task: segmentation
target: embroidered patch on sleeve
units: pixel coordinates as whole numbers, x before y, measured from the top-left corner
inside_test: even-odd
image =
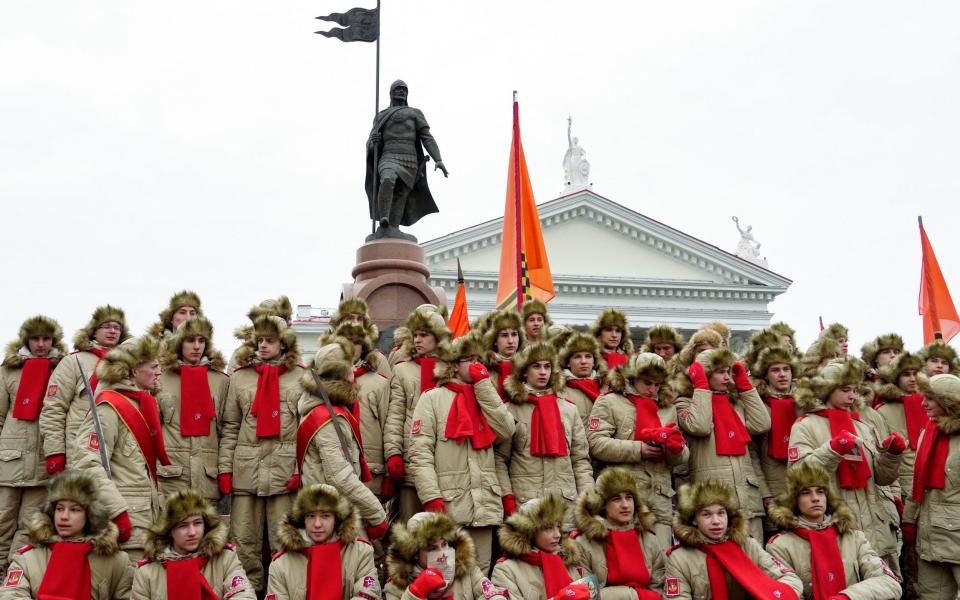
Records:
[[[229,588],[223,596],[224,600],[225,600],[241,592],[246,590],[246,578],[242,575],[236,575],[231,579],[231,583]]]
[[[590,417],[588,429],[590,431],[598,431],[600,426],[600,417]]]
[[[775,565],[780,571],[783,574],[794,573],[793,569],[787,566],[777,559],[773,557],[773,561]]]
[[[48,386],[47,391],[46,393],[47,397],[51,397],[55,396],[58,390],[58,384],[52,384]]]
[[[11,569],[7,574],[3,587],[16,587],[20,584],[24,571],[21,569]]]
[[[366,600],[379,600],[379,598],[365,592],[361,590],[356,593],[357,597],[362,598]]]
[[[363,580],[362,586],[365,588],[373,588],[376,584],[376,578],[372,576],[366,576]]]
[[[675,597],[680,595],[680,587],[679,578],[675,577],[670,577],[665,579],[665,595],[668,597]]]
[[[684,420],[688,418],[690,413],[690,409],[683,409],[678,413],[678,417],[680,420]]]
[[[421,430],[422,420],[420,419],[414,419],[412,423],[411,432],[412,436],[413,435],[419,434]]]
[[[96,432],[91,432],[88,441],[88,449],[99,453],[100,447],[100,439]]]
[[[268,593],[265,597],[264,600],[277,600],[277,595],[278,594],[270,592],[272,593]]]
[[[788,461],[792,462],[796,462],[800,459],[798,447],[792,446],[788,448]]]

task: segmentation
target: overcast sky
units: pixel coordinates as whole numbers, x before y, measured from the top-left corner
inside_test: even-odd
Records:
[[[430,183],[441,210],[410,230],[423,241],[502,215],[511,124],[511,90],[519,89],[524,146],[537,199],[547,201],[560,193],[568,114],[587,154],[596,193],[732,252],[739,239],[731,215],[752,226],[772,269],[795,282],[770,310],[796,327],[804,347],[817,335],[817,315],[849,324],[854,347],[887,330],[901,332],[911,348],[922,342],[917,306],[920,257],[916,215],[922,215],[948,281],[960,301],[960,238],[957,234],[960,148],[960,3],[867,1],[637,2],[383,0],[381,105],[390,82],[399,77],[409,84],[411,104],[424,110],[451,174],[448,180],[431,173]],[[225,350],[252,303],[284,293],[295,303],[334,307],[369,227],[363,184],[364,146],[374,109],[374,44],[338,42],[311,33],[326,25],[313,17],[354,7],[353,0],[94,2],[4,2],[0,15],[0,186],[4,280],[0,337],[13,338],[22,319],[40,312],[56,317],[71,337],[98,303],[123,306],[134,331],[142,332],[176,289],[197,289]],[[582,240],[585,253],[599,247],[595,240]]]

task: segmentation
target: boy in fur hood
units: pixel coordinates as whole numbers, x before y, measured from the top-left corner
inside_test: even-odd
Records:
[[[904,351],[905,346],[901,336],[893,333],[878,336],[873,340],[864,344],[861,349],[861,358],[868,368],[865,374],[866,379],[874,388],[879,382],[879,369],[893,361],[895,357]]]
[[[648,509],[636,480],[627,469],[611,467],[602,472],[597,480],[596,489],[585,492],[578,500],[576,511],[577,530],[570,534],[579,547],[583,566],[597,577],[602,590],[599,595],[605,600],[658,600],[662,597],[665,563],[663,546],[654,532],[655,517]]]
[[[277,524],[290,507],[301,482],[296,463],[297,426],[299,422],[297,404],[302,392],[300,382],[304,369],[300,363],[300,353],[295,333],[283,318],[275,316],[258,316],[245,343],[235,352],[238,368],[232,373],[224,411],[219,453],[218,486],[222,495],[233,494],[231,517],[231,533],[238,546],[239,556],[251,583],[258,592],[263,589],[265,581],[261,559],[265,525],[271,549],[278,550]]]
[[[648,330],[644,341],[639,352],[646,352],[655,353],[669,363],[673,357],[681,351],[684,345],[684,341],[682,336],[676,329],[669,325],[661,324],[652,327]]]
[[[44,485],[49,478],[46,472],[38,419],[52,372],[67,353],[62,340],[62,330],[57,322],[45,316],[35,316],[24,321],[19,330],[17,339],[8,344],[0,369],[0,484],[0,573],[5,572],[12,550],[26,543],[27,533],[24,525],[27,519],[42,508],[46,492]]]
[[[254,600],[256,595],[247,578],[233,545],[227,543],[228,527],[211,504],[196,491],[187,489],[170,494],[165,498],[163,512],[148,532],[144,558],[138,561],[131,599],[136,600],[153,600],[163,598],[198,598],[204,600],[227,598],[238,600]]]
[[[223,371],[225,364],[223,356],[213,347],[213,327],[205,317],[199,316],[183,320],[164,338],[159,359],[162,372],[159,382],[160,390],[157,395],[163,430],[163,435],[168,454],[173,464],[159,467],[160,491],[164,495],[187,489],[198,490],[210,503],[216,503],[220,496],[218,488],[218,454],[222,418],[229,386],[229,378]]]
[[[534,299],[524,301],[521,313],[526,341],[530,343],[547,340],[549,328],[554,324],[550,317],[546,304],[540,300]]]
[[[801,373],[802,377],[807,378],[815,376],[820,369],[835,360],[846,355],[842,351],[841,346],[837,341],[829,337],[822,337],[815,340],[803,355],[801,362]]]
[[[444,308],[427,304],[417,307],[407,318],[405,326],[411,333],[410,339],[404,343],[399,352],[406,357],[394,365],[390,382],[390,398],[387,423],[384,432],[384,453],[387,458],[387,473],[400,488],[399,499],[399,518],[404,522],[422,509],[412,478],[407,472],[413,415],[421,394],[437,386],[434,373],[438,359],[449,353],[451,333],[446,324]]]
[[[483,334],[484,343],[488,351],[484,356],[485,362],[491,371],[498,394],[505,399],[503,386],[506,380],[512,373],[512,359],[526,344],[523,325],[519,313],[512,310],[493,311],[487,322],[487,327]]]
[[[238,364],[239,353],[243,347],[247,345],[253,332],[253,324],[258,318],[274,316],[280,318],[289,326],[291,322],[293,310],[292,304],[287,296],[282,295],[275,299],[266,299],[249,309],[247,314],[250,324],[237,327],[234,331],[234,337],[241,342],[241,346],[235,350],[228,363],[228,373],[232,373],[243,365]]]
[[[368,367],[374,367],[384,378],[389,378],[391,374],[390,364],[382,352],[374,346],[379,338],[379,329],[370,316],[367,303],[362,298],[347,298],[342,300],[330,321],[330,326],[333,334],[342,335],[335,332],[342,326],[348,324],[361,327],[370,341],[370,348],[365,350],[363,354],[358,354],[358,359],[363,358]]]
[[[583,561],[578,544],[562,534],[561,527],[566,515],[568,501],[558,494],[551,493],[525,502],[514,515],[510,516],[500,529],[498,537],[504,556],[496,563],[491,576],[493,584],[506,589],[511,600],[551,600],[565,598],[588,598],[583,595],[584,586],[577,582],[592,574],[582,566]]]
[[[943,374],[948,373],[956,375],[960,372],[960,358],[954,348],[948,345],[941,340],[937,340],[921,348],[918,354],[924,364],[924,373],[929,377],[939,374]]]
[[[13,599],[58,598],[74,600],[112,600],[129,598],[133,576],[133,566],[127,554],[120,550],[117,538],[118,532],[99,500],[95,481],[87,473],[71,470],[50,479],[45,505],[28,522],[31,543],[15,551],[0,590],[0,597]]]
[[[879,369],[880,380],[875,390],[873,407],[880,415],[888,428],[899,433],[907,442],[907,447],[903,453],[900,469],[900,487],[905,498],[911,494],[915,456],[920,434],[929,420],[922,405],[925,396],[920,392],[921,386],[927,386],[927,377],[922,373],[923,363],[918,355],[908,352],[903,352],[895,357],[891,362]]]
[[[848,354],[849,332],[847,327],[842,324],[837,322],[838,323],[833,323],[819,333],[819,339],[829,339],[837,342],[840,348],[841,354],[844,356]]]
[[[772,522],[784,532],[776,535],[769,540],[766,549],[773,556],[796,572],[804,584],[804,596],[805,600],[836,598],[841,595],[850,600],[898,600],[903,592],[894,575],[871,547],[863,532],[857,528],[855,516],[840,498],[828,475],[823,469],[813,466],[802,466],[791,470],[787,477],[785,488],[770,507],[769,515]]]
[[[379,600],[381,593],[373,549],[368,541],[360,536],[361,520],[351,502],[334,487],[326,484],[318,484],[301,489],[291,510],[284,518],[279,527],[282,550],[273,556],[269,571],[269,581],[265,598],[269,600],[311,600],[331,598],[361,600]]]
[[[90,408],[90,400],[81,376],[81,368],[89,381],[92,392],[96,393],[98,380],[96,370],[108,352],[130,337],[125,322],[125,314],[121,309],[108,305],[96,307],[89,321],[73,338],[74,351],[68,359],[60,362],[51,376],[39,422],[46,460],[45,468],[49,476],[63,471],[68,463],[77,458],[73,443],[78,427]]]
[[[421,396],[413,415],[408,463],[420,500],[427,511],[447,513],[472,536],[476,553],[477,562],[483,573],[488,571],[491,558],[494,530],[502,521],[505,500],[498,479],[498,472],[506,472],[504,458],[495,453],[494,444],[508,440],[515,432],[515,424],[512,416],[498,395],[481,360],[486,348],[482,337],[472,332],[455,339],[450,354],[437,363],[435,372],[437,387],[426,392]]]
[[[359,401],[359,389],[354,381],[353,369],[354,347],[347,339],[337,336],[319,350],[301,380],[303,391],[299,401],[300,424],[297,433],[297,461],[304,485],[328,484],[337,488],[347,501],[354,505],[366,525],[367,534],[374,539],[382,538],[387,530],[386,514],[380,501],[365,484],[373,478],[366,460],[359,423],[351,410]],[[318,379],[330,401],[336,422],[332,418],[318,385]],[[341,445],[341,433],[346,446]]]
[[[557,493],[568,501],[571,511],[563,526],[567,532],[572,528],[572,505],[577,496],[593,486],[593,474],[583,423],[575,406],[560,395],[560,375],[555,351],[550,343],[536,341],[514,357],[514,374],[506,381],[505,390],[509,399],[507,406],[517,425],[515,433],[507,441],[497,444],[497,451],[508,468],[500,470],[499,477],[503,495],[508,499],[503,506],[508,516],[517,505],[550,493]]]
[[[586,428],[592,408],[599,397],[606,392],[607,365],[601,357],[600,346],[595,337],[582,333],[573,333],[559,351],[558,361],[562,372],[562,396],[576,405],[579,414]]]
[[[180,324],[190,318],[203,316],[200,298],[194,291],[182,290],[171,297],[166,308],[159,313],[159,320],[147,328],[147,334],[161,339],[177,330]]]
[[[793,570],[767,553],[756,539],[748,535],[746,521],[737,506],[737,500],[727,484],[713,480],[703,480],[691,486],[685,485],[680,489],[674,528],[679,544],[668,550],[664,585],[666,598],[711,600],[715,596],[719,598],[749,597],[782,600],[796,600],[802,593],[802,582]]]
[[[664,548],[670,545],[674,492],[671,486],[671,469],[688,461],[690,453],[682,434],[676,427],[677,417],[672,391],[666,384],[668,373],[665,361],[654,353],[641,353],[632,357],[628,363],[613,370],[609,377],[610,392],[599,398],[591,411],[587,428],[587,437],[592,458],[607,464],[621,466],[635,477],[638,488],[653,512],[655,523],[652,527]]]
[[[634,351],[633,344],[630,335],[629,325],[626,316],[623,312],[612,309],[605,309],[597,318],[592,327],[590,332],[598,341],[601,347],[601,355],[607,368],[612,369],[625,364]]]
[[[776,344],[759,349],[750,367],[753,383],[770,414],[771,424],[770,430],[758,439],[758,454],[760,464],[769,495],[764,498],[765,505],[784,490],[787,470],[787,452],[791,430],[799,414],[794,397],[796,385],[795,381],[799,374],[800,366],[794,355],[786,346]]]
[[[391,534],[391,545],[388,552],[388,570],[390,579],[385,588],[385,599],[390,600],[425,600],[429,598],[454,598],[458,600],[506,600],[510,597],[505,589],[496,587],[484,574],[476,563],[473,542],[469,534],[447,515],[442,513],[424,512],[417,514],[405,524],[394,524]],[[450,575],[452,562],[452,579],[448,581],[446,577]],[[443,573],[436,567],[443,567],[447,572]]]
[[[763,477],[755,445],[751,436],[765,434],[771,427],[770,415],[750,379],[746,368],[727,348],[716,348],[700,353],[689,368],[688,375],[682,378],[675,404],[680,428],[686,433],[690,448],[689,471],[691,481],[714,480],[724,482],[735,491],[736,505],[745,520],[750,534],[757,539],[763,539],[762,518],[764,514],[763,498],[770,495]]]

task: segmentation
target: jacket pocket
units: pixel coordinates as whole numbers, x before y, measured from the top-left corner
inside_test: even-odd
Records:
[[[157,470],[158,477],[169,478],[175,478],[180,477],[183,473],[183,466],[178,464],[173,464],[169,465],[158,465]]]
[[[11,449],[0,449],[0,479],[5,484],[14,483],[25,479],[24,461],[22,459],[23,454],[21,449]]]
[[[245,444],[238,444],[235,450],[234,457],[233,482],[236,489],[242,491],[248,491],[256,490],[258,483],[259,472],[262,466],[260,462],[259,449],[255,447]]]

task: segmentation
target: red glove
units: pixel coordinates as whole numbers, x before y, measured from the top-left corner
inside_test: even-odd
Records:
[[[423,509],[428,512],[444,513],[446,512],[444,499],[440,498],[436,498],[427,502],[423,504]]]
[[[416,597],[421,599],[425,599],[432,593],[445,587],[447,583],[439,570],[433,568],[429,568],[424,570],[408,588],[409,592]]]
[[[732,366],[731,370],[737,389],[741,392],[745,392],[753,389],[753,385],[751,381],[747,370],[741,361],[735,361]]]
[[[840,594],[831,595],[828,600],[850,600],[849,597],[842,593]]]
[[[896,509],[898,513],[899,518],[902,522],[905,505],[903,501],[900,497],[894,497],[893,500]]]
[[[469,367],[469,372],[472,379],[475,384],[485,379],[489,379],[489,372],[483,364],[479,363],[471,363]]]
[[[369,526],[366,527],[366,532],[368,537],[372,540],[377,540],[383,538],[387,532],[388,526],[388,521],[385,519],[383,522],[377,525]]]
[[[903,437],[899,432],[893,431],[881,444],[884,449],[889,453],[893,455],[900,455],[906,449],[906,443]]]
[[[634,591],[637,593],[639,600],[662,600],[661,595],[657,593],[652,590],[644,588],[634,588]]]
[[[660,428],[645,428],[640,430],[638,436],[640,441],[649,444],[660,444],[664,443],[665,439],[660,439],[659,436]]]
[[[843,431],[842,433],[832,438],[829,443],[832,450],[838,454],[845,455],[852,451],[857,446],[857,438],[850,431]]]
[[[299,474],[295,472],[288,480],[285,485],[287,489],[291,491],[296,491],[300,489],[301,483],[301,479]]]
[[[571,584],[561,589],[551,600],[589,600],[591,596],[589,589],[583,585]]]
[[[402,457],[399,455],[395,455],[387,458],[387,470],[388,474],[395,482],[400,483],[404,482],[405,478],[405,471]]]
[[[65,454],[54,454],[46,457],[45,464],[46,473],[52,476],[65,470]]]
[[[704,390],[710,390],[708,379],[703,365],[695,360],[689,368],[688,375],[695,389]]]
[[[396,482],[392,478],[388,476],[383,478],[381,486],[381,491],[380,496],[383,498],[391,498],[395,495],[396,491]]]
[[[664,448],[671,454],[677,455],[682,453],[685,446],[686,445],[684,436],[679,430],[670,428],[662,428],[661,431],[665,431],[667,434],[666,440],[664,443]]]
[[[127,541],[130,539],[132,532],[132,525],[128,513],[125,510],[111,521],[118,527],[119,531],[118,541],[122,543]]]
[[[917,536],[917,528],[915,523],[903,523],[901,527],[903,538],[905,542],[915,543]]]
[[[221,495],[227,495],[232,494],[233,489],[232,484],[232,473],[221,473],[218,477],[218,488]]]
[[[504,518],[508,517],[515,513],[517,509],[517,504],[516,499],[514,495],[507,495],[502,498],[502,502],[504,514]]]

